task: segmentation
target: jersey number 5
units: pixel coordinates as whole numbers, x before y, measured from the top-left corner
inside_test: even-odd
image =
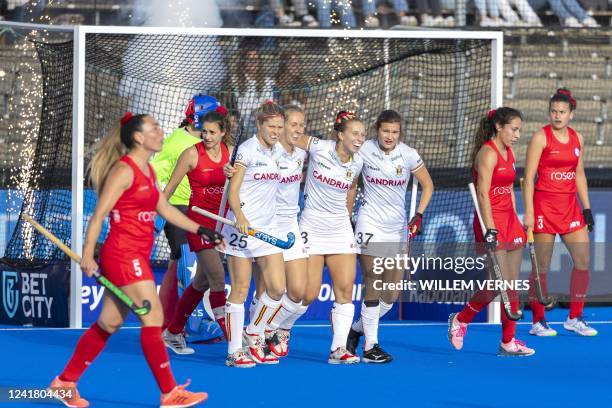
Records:
[[[133,261],[133,265],[135,273],[136,276],[138,277],[142,276],[142,270],[139,259],[134,259]]]

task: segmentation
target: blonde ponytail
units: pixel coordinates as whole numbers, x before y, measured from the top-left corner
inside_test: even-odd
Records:
[[[121,140],[121,125],[118,121],[111,129],[107,135],[94,146],[94,155],[89,165],[89,169],[90,180],[98,195],[103,188],[105,179],[113,165],[124,155],[127,154],[128,150]]]

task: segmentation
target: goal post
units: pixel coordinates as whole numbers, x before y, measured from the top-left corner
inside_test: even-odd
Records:
[[[424,239],[468,240],[465,225],[448,234],[441,228],[456,219],[471,216],[467,189],[469,148],[478,119],[490,108],[499,106],[503,99],[503,33],[491,31],[417,30],[375,30],[351,31],[329,30],[194,28],[77,26],[57,29],[72,33],[72,77],[71,126],[71,161],[68,165],[72,181],[64,187],[72,193],[69,207],[53,209],[53,214],[65,211],[70,213],[70,234],[62,236],[78,254],[82,249],[85,224],[95,202],[85,179],[85,171],[92,145],[126,109],[156,116],[167,134],[177,127],[189,96],[199,92],[212,94],[222,100],[236,116],[246,120],[247,134],[255,132],[248,111],[259,103],[262,95],[305,104],[308,134],[325,137],[331,129],[335,112],[341,108],[355,111],[370,125],[381,110],[390,108],[398,111],[405,119],[404,140],[419,151],[430,169],[435,183],[441,180],[441,190],[448,189],[448,194],[441,194],[439,203],[432,201],[432,233],[426,232]],[[70,281],[70,327],[82,327],[81,302],[82,273],[73,262]],[[235,76],[250,68],[250,57],[259,52],[258,80],[235,81]],[[20,257],[18,249],[24,238],[23,227],[17,226],[7,257]],[[153,255],[156,262],[167,260],[167,248],[159,237]],[[488,321],[499,322],[498,308],[491,308]],[[44,27],[29,25],[12,25],[22,29],[40,30]],[[286,60],[298,60],[298,67],[287,67]],[[256,96],[247,95],[250,86],[255,89]],[[61,143],[61,135],[47,135]],[[452,206],[466,206],[459,213]],[[285,77],[279,74],[281,68],[288,70]],[[42,152],[37,159],[49,160]],[[43,210],[34,218],[47,216]],[[460,199],[449,198],[455,193]]]

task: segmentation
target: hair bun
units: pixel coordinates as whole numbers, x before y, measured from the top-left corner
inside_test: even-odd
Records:
[[[133,113],[129,111],[126,111],[122,117],[120,118],[120,122],[122,126],[126,125],[133,117]]]

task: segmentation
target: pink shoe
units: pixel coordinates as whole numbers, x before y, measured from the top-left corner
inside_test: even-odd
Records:
[[[75,382],[61,381],[59,377],[55,377],[49,387],[55,398],[63,403],[66,407],[73,408],[85,408],[89,407],[88,401],[81,397],[77,389]]]
[[[501,342],[498,352],[498,356],[530,356],[535,354],[535,350],[530,348],[526,346],[524,342],[514,338],[510,342],[506,343]]]
[[[458,321],[457,317],[458,313],[454,313],[449,316],[448,321],[448,338],[452,346],[457,350],[461,350],[463,346],[463,342],[467,331],[467,324]]]

